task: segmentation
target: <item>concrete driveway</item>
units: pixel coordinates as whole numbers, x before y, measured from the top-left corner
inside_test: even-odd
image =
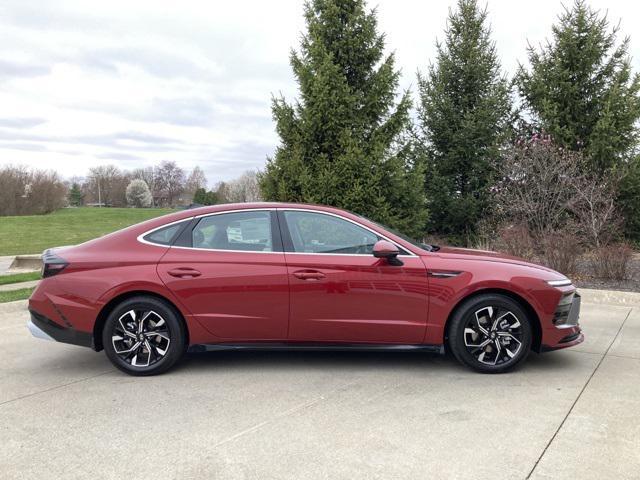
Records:
[[[524,367],[513,373],[494,376],[470,373],[451,359],[414,353],[265,353],[229,352],[193,355],[168,374],[149,378],[131,378],[113,369],[102,353],[33,339],[26,329],[26,301],[0,305],[0,478],[210,478],[257,479],[528,478],[640,478],[640,303],[613,304],[621,299],[584,291],[582,323],[588,340],[573,350],[531,356]]]

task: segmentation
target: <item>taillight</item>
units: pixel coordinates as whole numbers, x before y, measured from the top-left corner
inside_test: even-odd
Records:
[[[51,277],[61,272],[68,264],[68,262],[59,256],[53,251],[53,250],[49,249],[44,251],[42,255],[42,260],[43,264],[41,273],[43,278]]]

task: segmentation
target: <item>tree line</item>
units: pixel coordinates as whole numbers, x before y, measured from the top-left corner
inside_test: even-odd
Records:
[[[54,171],[31,169],[21,166],[7,166],[0,168],[0,215],[25,215],[49,213],[65,206],[152,207],[168,207],[183,206],[195,203],[206,205],[221,203],[256,201],[261,200],[256,171],[247,171],[237,178],[226,182],[218,182],[210,191],[204,171],[198,165],[188,172],[172,161],[164,161],[158,165],[130,170],[121,169],[113,165],[102,165],[90,168],[86,177],[74,177],[65,181]]]
[[[488,11],[474,0],[459,0],[448,16],[443,38],[436,43],[436,58],[417,74],[417,97],[399,91],[399,76],[393,53],[385,54],[385,36],[377,30],[377,11],[368,9],[364,0],[310,0],[305,6],[306,29],[298,49],[291,52],[290,63],[300,91],[294,102],[279,96],[272,99],[272,111],[280,142],[259,181],[266,200],[318,202],[346,208],[419,237],[434,235],[447,242],[494,245],[499,241],[512,249],[526,245],[539,252],[543,244],[561,245],[558,235],[596,247],[619,240],[622,234],[640,242],[640,158],[638,154],[638,120],[640,116],[640,76],[632,72],[628,38],[619,39],[618,26],[611,26],[605,15],[579,0],[564,9],[550,29],[551,37],[541,46],[527,46],[527,64],[521,64],[512,78],[503,71],[488,22]]]
[[[194,203],[205,205],[220,203],[255,201],[259,200],[256,172],[247,171],[238,178],[225,182],[218,182],[212,190],[208,190],[208,181],[203,170],[198,165],[188,172],[172,161],[163,161],[159,165],[136,169],[129,171],[119,169],[112,165],[90,167],[88,176],[82,182],[72,181],[69,196],[70,204],[76,205],[101,203],[108,206],[165,207],[185,206]]]

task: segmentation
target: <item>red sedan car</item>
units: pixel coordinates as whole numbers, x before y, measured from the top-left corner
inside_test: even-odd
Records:
[[[35,336],[104,350],[115,366],[132,375],[152,375],[168,370],[188,351],[249,348],[348,349],[451,351],[461,363],[482,372],[503,372],[522,362],[532,349],[539,352],[573,346],[584,340],[578,322],[580,297],[570,280],[551,269],[491,252],[428,246],[352,213],[328,207],[301,204],[259,203],[214,206],[178,212],[133,226],[74,247],[47,250],[43,255],[43,279],[29,300],[30,329]]]

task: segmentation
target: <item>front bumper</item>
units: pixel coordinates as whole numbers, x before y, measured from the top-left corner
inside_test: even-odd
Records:
[[[571,347],[584,342],[584,335],[579,324],[579,317],[581,305],[581,299],[580,294],[576,293],[569,308],[559,308],[554,318],[554,324],[544,330],[544,341],[541,347],[541,351],[551,351]]]
[[[34,337],[48,340],[52,340],[64,343],[87,347],[95,349],[94,340],[92,333],[78,331],[72,328],[67,328],[60,325],[46,317],[38,313],[33,310],[29,310],[31,317],[27,325],[28,328]]]

